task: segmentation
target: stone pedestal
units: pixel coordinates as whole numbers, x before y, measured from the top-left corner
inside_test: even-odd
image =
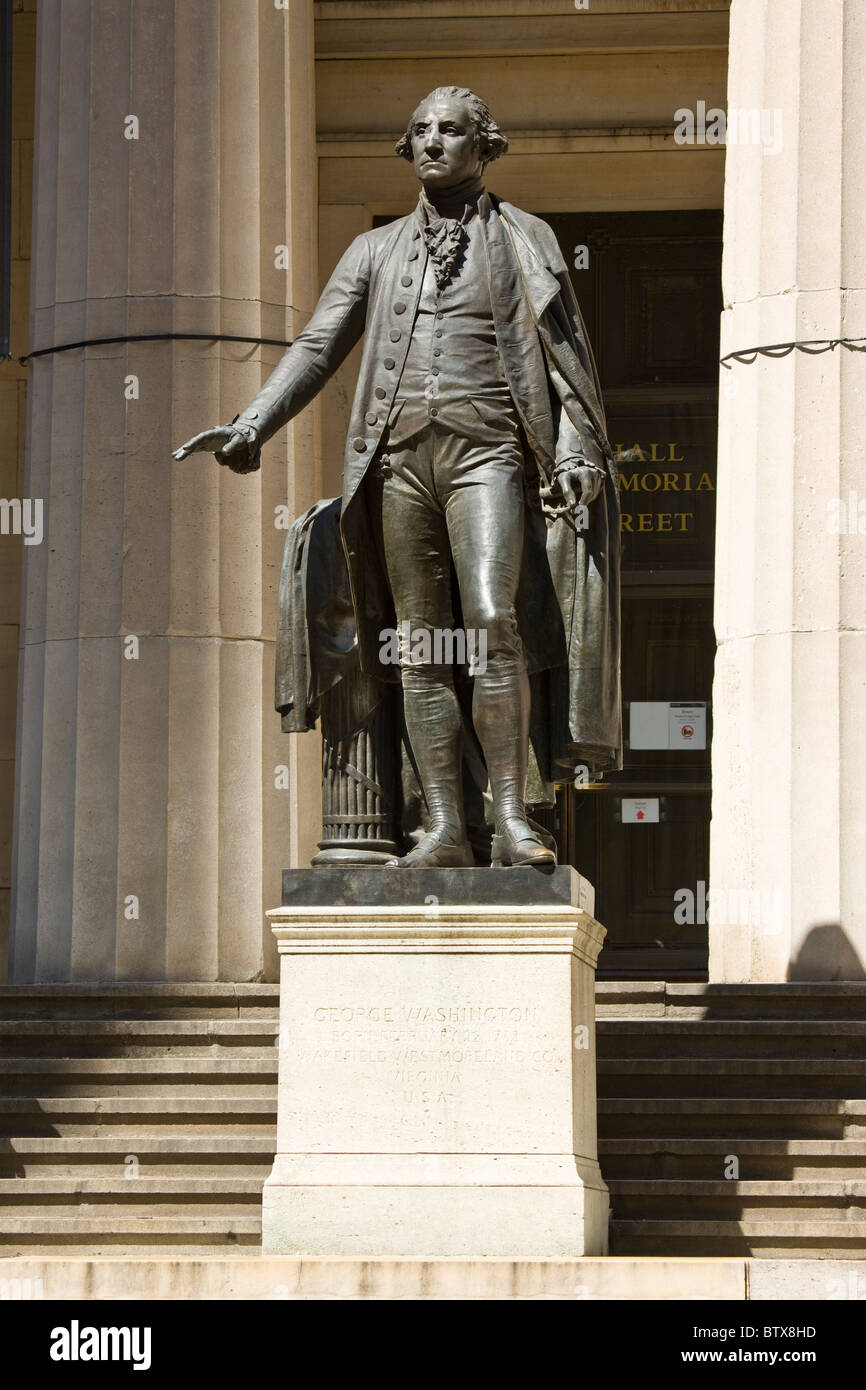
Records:
[[[594,890],[570,868],[559,868],[548,876],[532,870],[311,870],[284,874],[284,905],[269,913],[281,958],[278,1153],[263,1195],[263,1253],[331,1256],[583,1256],[607,1252],[608,1194],[597,1163],[593,976],[605,929],[592,918]]]

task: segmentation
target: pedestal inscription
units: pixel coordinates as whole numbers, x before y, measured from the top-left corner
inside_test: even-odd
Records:
[[[264,1192],[264,1251],[331,1254],[508,1254],[541,1255],[599,1253],[605,1249],[607,1198],[596,1158],[594,1012],[594,966],[605,930],[571,900],[489,907],[475,904],[304,906],[294,902],[270,914],[282,959],[278,1156]],[[484,871],[460,870],[476,881]]]

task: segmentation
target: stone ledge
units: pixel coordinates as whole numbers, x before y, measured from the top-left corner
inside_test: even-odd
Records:
[[[104,1300],[207,1300],[440,1300],[565,1300],[758,1301],[782,1299],[828,1301],[863,1299],[866,1279],[862,1260],[796,1258],[792,1259],[637,1257],[588,1257],[580,1259],[529,1259],[487,1258],[402,1259],[308,1258],[241,1256],[74,1257],[56,1256],[0,1258],[0,1291],[5,1299]]]
[[[575,1259],[451,1258],[311,1258],[234,1256],[199,1258],[56,1257],[0,1259],[0,1287],[35,1290],[45,1299],[111,1299],[396,1300],[405,1299],[552,1300],[745,1300],[747,1293],[746,1259],[689,1259],[588,1257]],[[829,1275],[829,1264],[844,1264],[843,1280],[855,1262],[821,1262]]]

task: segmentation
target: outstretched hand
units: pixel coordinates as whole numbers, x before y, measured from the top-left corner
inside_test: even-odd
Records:
[[[192,438],[173,453],[175,460],[181,460],[193,453],[202,451],[213,453],[220,464],[227,466],[233,471],[242,474],[254,471],[258,468],[258,450],[253,447],[246,435],[231,425],[223,425],[202,432]]]

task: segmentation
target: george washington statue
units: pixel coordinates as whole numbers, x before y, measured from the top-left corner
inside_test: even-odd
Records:
[[[616,473],[606,432],[595,365],[562,255],[549,225],[485,191],[486,166],[507,150],[507,141],[482,100],[465,88],[441,87],[420,102],[395,150],[414,165],[422,190],[411,214],[358,236],[341,259],[307,324],[254,400],[232,423],[201,433],[176,452],[177,459],[203,449],[240,474],[259,468],[261,446],[315,397],[363,334],[365,342],[345,454],[343,494],[333,532],[340,539],[352,655],[366,679],[401,684],[406,735],[425,806],[424,832],[399,865],[471,865],[461,770],[466,726],[453,668],[436,637],[462,625],[471,691],[471,720],[489,780],[495,865],[549,864],[554,853],[525,812],[529,754],[543,781],[565,781],[581,766],[593,777],[620,764],[619,593],[619,515]],[[310,700],[302,694],[294,728],[305,728]],[[296,697],[284,692],[277,702],[284,712]]]

